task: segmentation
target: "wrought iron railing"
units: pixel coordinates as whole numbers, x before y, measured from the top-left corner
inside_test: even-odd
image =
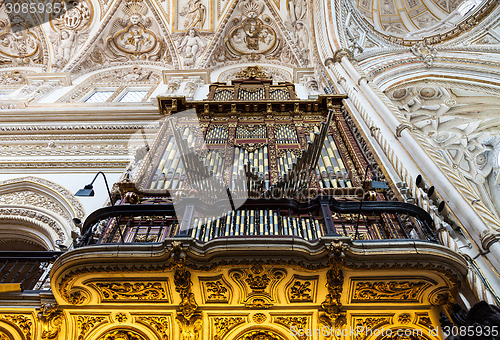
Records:
[[[0,251],[0,284],[20,284],[21,290],[50,290],[49,273],[53,263],[63,252],[41,251],[31,251],[27,252],[15,251],[8,252],[4,251]]]
[[[102,208],[89,215],[84,224],[78,246],[85,246],[95,244],[125,243],[154,243],[178,236],[190,237],[204,243],[217,238],[235,238],[264,236],[275,237],[296,237],[311,241],[327,236],[348,236],[358,239],[376,240],[385,239],[417,239],[436,242],[432,218],[424,211],[416,206],[400,202],[356,202],[338,201],[331,197],[322,197],[308,203],[300,203],[294,200],[284,199],[279,200],[249,199],[236,210],[226,209],[228,213],[218,219],[207,217],[215,206],[203,204],[198,199],[186,199],[175,207],[179,211],[184,211],[182,222],[177,218],[173,204],[158,204],[124,205]],[[217,205],[220,212],[221,207]]]

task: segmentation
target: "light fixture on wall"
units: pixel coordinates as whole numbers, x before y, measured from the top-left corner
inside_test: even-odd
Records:
[[[83,189],[78,190],[75,194],[75,196],[86,197],[93,197],[94,195],[93,184],[97,178],[99,174],[103,174],[102,175],[104,179],[109,198],[112,206],[114,206],[114,204],[109,188],[107,180],[105,174],[101,171],[99,171],[95,176],[91,183],[87,185],[85,185]]]

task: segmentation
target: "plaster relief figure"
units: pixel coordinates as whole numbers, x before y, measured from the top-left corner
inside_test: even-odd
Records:
[[[55,33],[50,36],[54,47],[54,59],[53,66],[57,69],[61,69],[68,63],[72,56],[76,53],[78,48],[82,46],[88,37],[88,31],[92,17],[92,6],[86,1],[77,2],[73,1],[69,4],[73,7],[66,10],[62,16],[57,18],[52,18],[51,26]]]
[[[188,29],[192,28],[201,29],[204,27],[206,16],[206,6],[201,3],[201,0],[189,0],[188,4],[185,6],[179,14],[180,16],[185,17],[184,25],[184,29],[188,30]]]
[[[201,53],[202,50],[206,45],[196,28],[191,27],[188,32],[179,45],[179,52],[183,58],[184,66],[194,66],[196,61],[197,56]]]

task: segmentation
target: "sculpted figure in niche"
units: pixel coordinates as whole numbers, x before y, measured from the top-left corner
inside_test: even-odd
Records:
[[[253,50],[259,50],[259,42],[260,34],[262,30],[260,23],[260,22],[254,19],[249,19],[244,26],[244,31],[246,35],[244,39],[248,49]]]
[[[206,17],[206,8],[201,2],[201,0],[189,0],[188,4],[185,6],[179,14],[181,16],[185,16],[184,29],[188,29],[193,28],[202,29],[204,25]]]
[[[188,34],[184,38],[180,44],[179,47],[180,52],[184,59],[184,66],[192,66],[195,64],[196,58],[201,51],[205,46],[204,42],[201,38],[199,33],[197,29],[193,27],[189,29]]]

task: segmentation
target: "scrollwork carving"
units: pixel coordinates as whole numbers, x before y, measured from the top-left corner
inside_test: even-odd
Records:
[[[79,331],[78,340],[84,340],[85,336],[91,331],[95,328],[101,323],[106,320],[106,317],[96,316],[78,316],[77,315],[76,320],[77,327]]]
[[[33,327],[33,323],[31,318],[23,315],[7,314],[0,314],[0,320],[2,320],[15,326],[23,333],[26,338],[26,340],[31,340],[32,338]]]
[[[146,338],[137,332],[136,331],[128,330],[113,330],[111,331],[110,331],[98,338],[98,340],[146,340]]]
[[[214,333],[214,339],[217,340],[222,340],[227,333],[232,329],[238,325],[239,325],[245,322],[245,318],[241,317],[217,317],[213,319]]]
[[[138,321],[147,325],[154,329],[158,334],[159,335],[161,340],[168,340],[168,334],[170,322],[170,318],[166,316],[140,316],[136,318]]]
[[[146,282],[104,283],[98,282],[91,284],[98,289],[99,293],[103,296],[104,300],[156,300],[169,300],[165,288],[161,282]]]
[[[408,302],[419,302],[422,294],[425,289],[431,286],[430,282],[420,281],[416,282],[406,281],[393,281],[385,282],[381,281],[379,282],[355,282],[354,287],[354,291],[352,301],[355,302],[377,302],[381,301]]]
[[[62,326],[63,320],[63,313],[59,309],[57,305],[52,303],[48,303],[41,306],[40,312],[36,315],[41,324],[42,328],[41,339],[44,340],[50,340],[57,339]]]

